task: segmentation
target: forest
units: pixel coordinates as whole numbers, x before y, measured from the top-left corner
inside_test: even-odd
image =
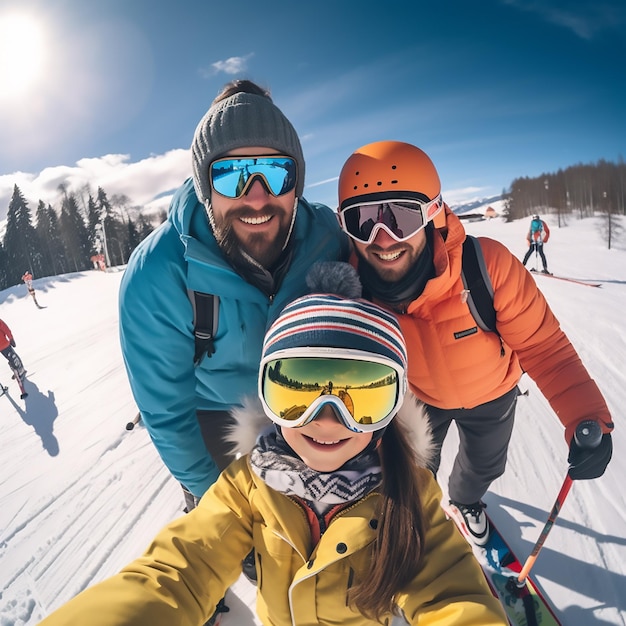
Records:
[[[62,186],[60,206],[56,208],[40,200],[34,215],[18,186],[15,185],[8,209],[5,234],[0,246],[0,290],[21,283],[22,275],[27,271],[36,278],[92,269],[101,269],[126,264],[134,247],[165,219],[165,213],[149,217],[143,214],[140,207],[130,207],[130,200],[124,196],[108,198],[105,190],[99,187],[96,194],[88,192],[85,200],[81,194],[68,193]]]
[[[100,186],[94,195],[88,189],[85,194],[70,193],[61,185],[60,205],[56,208],[40,200],[34,215],[19,188],[16,184],[8,208],[5,236],[0,243],[0,290],[21,283],[22,275],[27,271],[36,278],[92,269],[124,265],[135,247],[167,217],[165,213],[147,216],[125,196],[108,197]],[[503,191],[505,220],[511,221],[537,214],[551,217],[558,227],[567,226],[567,219],[581,219],[595,215],[606,216],[604,235],[609,249],[624,230],[617,216],[626,216],[626,165],[621,158],[617,164],[602,160],[594,164],[580,164],[533,178],[524,177],[513,180],[509,189]]]
[[[509,190],[503,192],[504,204],[504,215],[508,222],[536,214],[551,216],[551,220],[560,228],[566,226],[568,219],[580,219],[596,215],[604,216],[602,234],[609,250],[623,233],[623,223],[618,217],[626,215],[626,165],[621,157],[617,164],[601,160],[595,164],[584,165],[580,164],[550,174],[546,174],[533,178],[518,178],[513,181]]]
[[[576,165],[552,174],[543,174],[534,178],[518,178],[513,181],[509,190],[505,191],[505,214],[508,222],[541,212],[555,215],[559,226],[561,226],[561,218],[571,215],[580,219],[600,213],[610,215],[626,215],[626,164],[622,161],[616,164],[602,161],[592,165]]]

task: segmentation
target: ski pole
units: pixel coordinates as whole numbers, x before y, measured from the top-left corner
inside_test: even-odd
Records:
[[[545,525],[530,555],[527,559],[517,578],[516,584],[519,588],[525,585],[526,579],[537,558],[537,556],[543,545],[562,507],[566,497],[572,485],[572,480],[568,474],[565,479]],[[585,420],[579,424],[575,431],[574,438],[578,446],[585,449],[591,449],[598,446],[602,437],[602,432],[598,423],[594,420]]]
[[[133,430],[135,426],[136,425],[137,425],[141,418],[141,414],[142,413],[138,412],[132,421],[128,422],[126,425],[126,430]]]

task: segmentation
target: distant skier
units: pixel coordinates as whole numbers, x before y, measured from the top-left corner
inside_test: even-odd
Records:
[[[33,275],[27,270],[22,277],[22,281],[26,284],[28,291],[29,295],[31,295],[35,304],[39,309],[44,308],[37,301],[32,281],[33,281]]]
[[[523,260],[523,265],[525,266],[532,253],[537,252],[541,258],[543,266],[542,272],[546,274],[550,273],[547,268],[547,263],[543,248],[543,244],[548,242],[550,234],[547,224],[541,219],[539,215],[534,215],[529,229],[526,238],[529,248]]]
[[[16,344],[11,331],[5,322],[0,318],[0,351],[7,360],[11,369],[16,371],[21,378],[27,373],[20,358],[14,350]]]
[[[102,253],[91,256],[90,259],[93,263],[94,269],[102,271],[106,271],[105,257]]]
[[[33,279],[33,275],[28,270],[22,275],[22,280],[26,285],[29,292],[29,294],[33,295],[34,293],[34,288],[32,284]]]

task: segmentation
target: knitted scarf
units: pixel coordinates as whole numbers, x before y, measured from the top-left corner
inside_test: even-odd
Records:
[[[274,431],[260,437],[249,455],[253,471],[273,489],[288,496],[296,496],[305,500],[318,515],[322,515],[338,504],[343,504],[360,499],[380,484],[382,476],[378,455],[374,446],[370,444],[362,452],[335,471],[330,473],[319,472],[306,465],[289,446],[278,431]]]

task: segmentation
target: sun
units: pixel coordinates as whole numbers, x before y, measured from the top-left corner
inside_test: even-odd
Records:
[[[37,20],[26,14],[10,13],[12,14],[0,14],[0,99],[6,100],[18,98],[27,94],[37,83],[39,79],[43,74],[44,60],[44,35],[41,26]]]

